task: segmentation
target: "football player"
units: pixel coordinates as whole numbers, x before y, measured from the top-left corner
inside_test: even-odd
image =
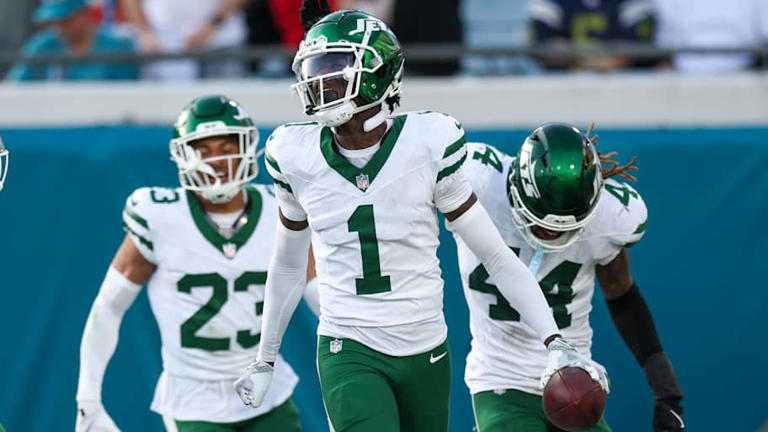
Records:
[[[399,99],[403,65],[402,51],[396,37],[382,21],[363,12],[344,10],[325,15],[309,28],[292,64],[299,82],[294,86],[306,111],[318,121],[282,125],[267,139],[266,167],[273,178],[280,209],[275,252],[269,265],[260,354],[235,385],[244,403],[258,408],[270,385],[283,333],[300,297],[306,257],[298,252],[307,248],[311,236],[317,267],[321,311],[318,333],[318,370],[327,414],[335,431],[447,431],[450,383],[450,359],[445,320],[442,312],[443,284],[436,252],[439,243],[437,210],[442,212],[500,283],[500,291],[520,311],[544,350],[548,344],[558,365],[583,364],[597,376],[598,371],[562,339],[543,296],[531,274],[504,243],[460,171],[467,155],[463,127],[450,116],[430,111],[391,115]]]
[[[466,174],[480,202],[486,209],[510,249],[529,265],[548,301],[559,332],[584,356],[591,357],[592,330],[588,322],[596,275],[617,328],[645,372],[656,399],[653,424],[656,431],[680,431],[684,429],[680,400],[683,395],[669,359],[663,351],[650,312],[630,272],[628,248],[642,239],[647,225],[647,209],[639,193],[629,185],[611,177],[635,180],[628,171],[635,170],[634,160],[623,166],[610,159],[617,154],[599,154],[589,136],[568,124],[547,124],[536,129],[527,137],[515,159],[485,144],[469,143]],[[483,263],[461,236],[456,235],[461,277],[470,312],[472,343],[466,366],[465,381],[472,395],[477,427],[480,432],[558,430],[546,418],[542,410],[539,372],[547,363],[547,351],[540,345],[536,330],[522,321],[519,309],[505,300]],[[610,430],[602,419],[593,431]]]
[[[3,188],[6,177],[9,163],[9,151],[5,147],[1,137],[0,138],[0,192]]]
[[[299,416],[291,396],[298,379],[287,362],[279,361],[275,371],[275,384],[265,398],[264,404],[256,411],[243,406],[232,389],[237,374],[253,360],[261,337],[262,311],[268,264],[275,237],[277,203],[271,186],[251,184],[258,171],[257,156],[258,133],[246,111],[236,102],[223,96],[208,96],[194,99],[179,115],[170,145],[171,157],[177,166],[181,187],[174,189],[154,187],[139,188],[128,197],[123,214],[126,236],[111,264],[90,312],[82,338],[77,399],[78,407],[76,431],[118,430],[101,403],[102,383],[107,364],[117,345],[120,322],[146,281],[151,306],[161,332],[163,369],[157,385],[151,409],[161,415],[168,431],[254,431],[300,431]]]

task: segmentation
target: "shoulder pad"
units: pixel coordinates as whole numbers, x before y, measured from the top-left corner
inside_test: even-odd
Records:
[[[127,198],[123,213],[123,225],[125,230],[131,237],[139,250],[150,262],[154,262],[154,250],[153,229],[157,229],[157,224],[161,222],[156,215],[169,205],[173,205],[181,201],[181,194],[185,192],[181,188],[175,189],[159,187],[144,187],[136,190]]]
[[[605,182],[602,192],[599,213],[600,226],[605,228],[604,235],[609,237],[613,244],[620,247],[629,247],[640,241],[646,230],[648,217],[647,208],[640,194],[631,185],[608,178]]]

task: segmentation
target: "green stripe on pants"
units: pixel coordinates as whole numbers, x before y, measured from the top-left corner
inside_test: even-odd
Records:
[[[396,357],[383,354],[353,340],[320,336],[318,347],[318,366],[324,402],[335,432],[375,432],[448,431],[450,385],[450,355],[447,340],[432,350],[412,356]]]
[[[476,423],[478,432],[497,432],[513,430],[517,432],[564,432],[547,420],[542,408],[541,397],[531,394],[516,390],[507,390],[501,394],[497,394],[493,391],[486,391],[472,395]],[[603,417],[595,427],[591,428],[586,432],[612,432]]]

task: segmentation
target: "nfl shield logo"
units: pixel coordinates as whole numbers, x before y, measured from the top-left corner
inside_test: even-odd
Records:
[[[224,253],[226,257],[230,259],[234,257],[237,251],[237,248],[235,244],[231,243],[227,243],[222,246],[223,253]]]
[[[356,177],[356,184],[359,189],[363,191],[367,191],[366,190],[369,186],[369,176],[366,174],[361,174],[357,176]]]
[[[343,340],[337,339],[335,339],[330,342],[330,352],[334,354],[338,353],[342,350],[342,346]]]

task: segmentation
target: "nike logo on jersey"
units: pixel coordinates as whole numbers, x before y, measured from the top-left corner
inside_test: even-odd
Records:
[[[431,364],[433,364],[440,360],[447,355],[447,351],[437,356],[434,356],[434,354],[430,354],[430,358],[429,360]]]

